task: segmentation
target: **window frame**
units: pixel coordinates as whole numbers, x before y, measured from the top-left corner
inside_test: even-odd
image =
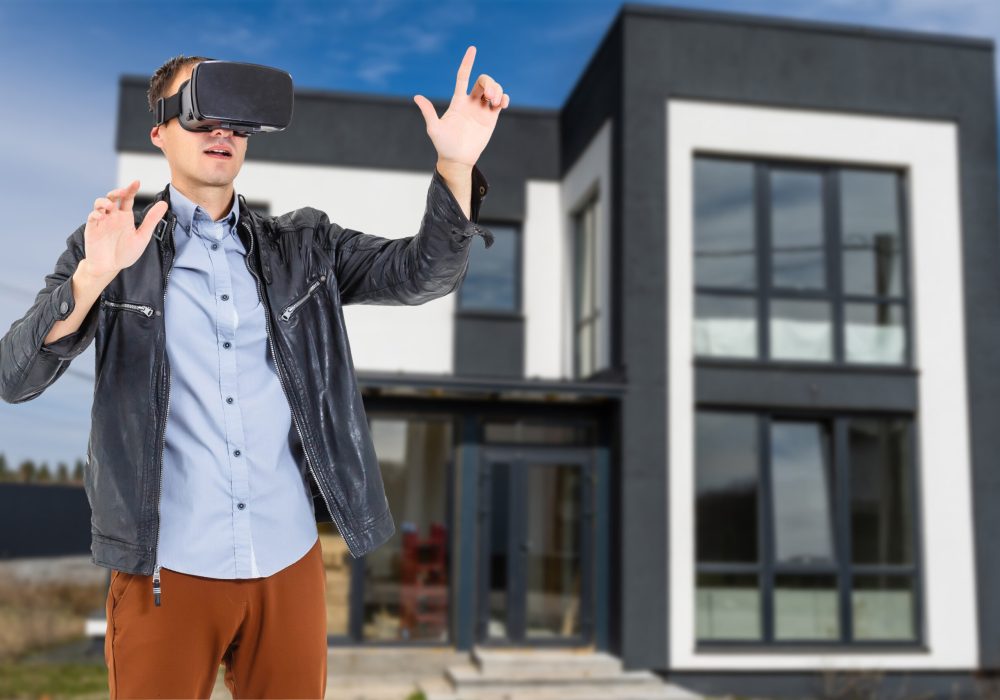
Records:
[[[817,409],[753,408],[697,403],[694,411],[696,427],[698,413],[709,412],[749,415],[755,420],[757,435],[757,493],[756,516],[758,561],[754,563],[698,562],[697,542],[694,548],[694,591],[697,599],[699,574],[732,574],[757,576],[761,633],[760,639],[703,639],[693,630],[696,651],[743,650],[750,648],[812,651],[818,649],[857,649],[926,651],[924,572],[922,550],[918,440],[918,420],[911,414],[883,412],[847,412]],[[776,565],[771,446],[771,425],[775,420],[821,422],[830,428],[833,483],[832,504],[835,563]],[[851,540],[851,467],[849,457],[849,425],[852,420],[903,420],[906,427],[904,438],[909,455],[909,488],[905,496],[910,513],[909,526],[912,539],[912,564],[856,564],[852,561]],[[831,575],[835,578],[840,636],[835,640],[811,639],[775,639],[774,579],[780,574]],[[913,639],[854,639],[852,593],[855,576],[908,576],[912,584],[912,617]],[[696,519],[693,530],[699,530]],[[697,501],[694,510],[697,519]]]
[[[907,208],[908,176],[905,168],[760,156],[752,157],[697,151],[692,154],[692,170],[698,160],[725,161],[750,164],[753,168],[753,208],[756,286],[751,288],[698,285],[696,271],[692,272],[694,304],[700,295],[748,299],[754,301],[757,338],[755,357],[693,354],[697,364],[728,366],[736,365],[841,368],[856,370],[898,371],[914,368],[912,289],[910,258],[910,228]],[[865,171],[896,174],[896,203],[899,226],[900,296],[886,296],[845,293],[843,287],[843,232],[841,228],[841,207],[840,176],[843,171]],[[772,276],[771,170],[796,171],[819,173],[822,178],[822,230],[825,261],[826,288],[822,290],[805,290],[775,286]],[[833,346],[831,360],[820,360],[771,357],[770,307],[773,300],[816,301],[829,303]],[[845,309],[851,303],[884,304],[900,307],[905,347],[903,361],[898,363],[846,360]],[[696,183],[692,175],[692,198],[696,197]],[[691,252],[697,257],[697,235]],[[692,320],[697,323],[699,317],[693,311]]]

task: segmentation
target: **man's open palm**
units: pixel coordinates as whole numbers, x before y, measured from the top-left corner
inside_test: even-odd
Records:
[[[135,180],[128,186],[108,192],[107,196],[95,199],[94,208],[88,216],[84,233],[85,253],[91,272],[99,276],[113,275],[136,262],[147,246],[156,225],[168,210],[168,204],[161,200],[151,207],[138,229],[134,225],[133,207],[135,194],[139,186],[139,181]]]
[[[509,96],[503,93],[501,85],[484,73],[478,77],[471,94],[467,94],[469,80],[476,51],[475,46],[469,46],[458,70],[455,89],[449,107],[443,116],[438,118],[432,103],[420,94],[413,96],[425,119],[428,133],[437,151],[439,159],[470,166],[475,165],[493,133],[500,111],[509,105]]]

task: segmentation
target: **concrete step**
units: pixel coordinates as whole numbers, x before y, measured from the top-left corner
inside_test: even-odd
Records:
[[[579,674],[580,669],[563,670],[556,672],[555,668],[523,670],[505,675],[497,673],[487,675],[467,666],[456,665],[448,668],[445,677],[458,689],[474,688],[507,687],[529,688],[560,687],[568,685],[592,685],[596,687],[623,686],[663,686],[663,680],[654,673],[644,670],[619,671],[618,673],[604,673],[588,676]],[[569,674],[576,671],[576,675]]]
[[[556,650],[537,649],[519,650],[498,650],[473,647],[472,658],[483,676],[508,678],[515,677],[535,677],[543,675],[565,678],[582,678],[614,676],[622,672],[622,664],[619,658],[605,652],[598,652],[591,649],[571,650],[562,649]]]
[[[640,687],[586,684],[565,684],[559,687],[538,688],[516,687],[499,687],[487,689],[450,689],[418,683],[418,686],[425,696],[426,700],[698,700],[702,697],[670,684],[662,683],[658,686]]]

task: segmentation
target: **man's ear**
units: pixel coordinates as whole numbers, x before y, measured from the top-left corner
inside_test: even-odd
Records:
[[[163,140],[159,132],[159,125],[154,125],[150,131],[150,136],[151,142],[162,150],[163,148]]]

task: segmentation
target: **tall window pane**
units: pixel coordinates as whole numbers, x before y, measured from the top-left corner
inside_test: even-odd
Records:
[[[598,201],[595,197],[574,217],[573,252],[574,375],[578,377],[587,377],[595,371],[597,362],[598,322],[600,312],[598,296],[598,233],[599,211]]]
[[[770,181],[771,193],[771,248],[772,282],[774,286],[801,289],[824,289],[826,285],[823,215],[823,177],[821,173],[796,170],[772,169]]]
[[[771,425],[771,472],[774,514],[775,560],[779,563],[801,564],[806,563],[832,563],[835,559],[833,516],[833,489],[829,430],[824,424],[812,422],[792,422],[774,421]]]
[[[695,285],[700,286],[715,286],[733,288],[752,288],[756,286],[756,258],[754,212],[754,167],[752,163],[699,157],[695,159],[694,171],[695,227]]]
[[[901,257],[901,232],[899,216],[899,177],[897,173],[871,170],[841,169],[840,174],[840,201],[841,237],[844,293],[851,294],[890,296],[901,296],[903,290]]]
[[[913,562],[911,473],[907,424],[901,420],[853,419],[849,426],[849,445],[851,508],[852,558],[856,564],[909,564]]]
[[[397,531],[384,545],[364,557],[363,640],[426,641],[447,642],[449,629],[450,539],[447,521],[447,465],[452,452],[452,421],[448,418],[379,416],[371,419],[371,430],[390,507],[398,524]]]
[[[519,303],[517,289],[520,279],[518,272],[519,256],[518,252],[519,236],[516,228],[508,225],[492,224],[488,227],[494,234],[494,244],[487,252],[483,245],[474,244],[470,248],[468,271],[459,291],[458,306],[461,310],[517,311]]]
[[[752,414],[699,411],[696,420],[697,557],[699,562],[733,562],[754,563],[758,561],[757,544],[757,522],[758,460],[757,417]]]

